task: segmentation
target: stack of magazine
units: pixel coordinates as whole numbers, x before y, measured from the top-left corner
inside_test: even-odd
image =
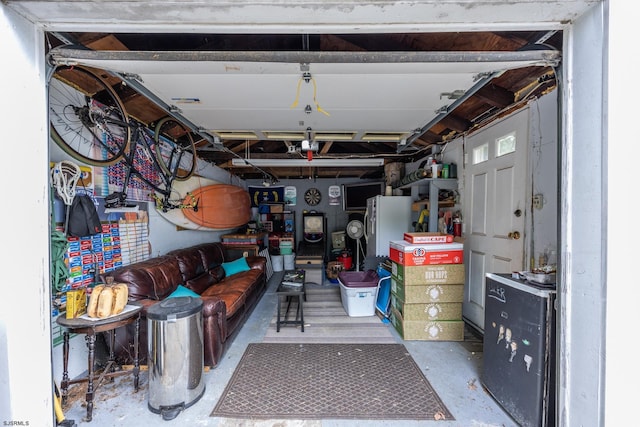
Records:
[[[294,287],[302,287],[304,280],[305,274],[304,270],[298,270],[296,271],[289,271],[285,273],[282,280],[282,284],[287,286]]]

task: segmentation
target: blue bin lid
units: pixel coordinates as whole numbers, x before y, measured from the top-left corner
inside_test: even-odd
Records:
[[[151,306],[147,312],[147,319],[154,320],[162,320],[184,318],[199,312],[202,310],[203,303],[201,298],[197,298],[190,296],[184,296],[182,297],[176,297],[168,298]]]

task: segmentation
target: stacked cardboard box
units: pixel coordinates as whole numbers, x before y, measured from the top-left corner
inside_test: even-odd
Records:
[[[464,340],[464,323],[462,319],[462,304],[464,292],[465,270],[463,262],[463,243],[448,239],[450,243],[433,242],[431,238],[427,243],[410,243],[416,241],[415,236],[408,235],[403,241],[390,241],[390,258],[392,262],[391,291],[391,322],[405,340],[460,341]]]

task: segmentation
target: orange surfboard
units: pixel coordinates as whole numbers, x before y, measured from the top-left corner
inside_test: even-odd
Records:
[[[202,187],[221,184],[221,182],[195,175],[184,181],[175,180],[172,185],[172,191],[171,195],[172,199],[180,200],[184,201],[190,193]],[[184,212],[191,209],[171,209],[165,212],[160,209],[156,209],[157,213],[166,220],[182,229],[202,231],[217,231],[221,230],[205,227],[190,220],[184,215]],[[233,226],[230,230],[234,230]]]
[[[249,193],[242,188],[237,186],[225,184],[219,184],[202,187],[191,192],[198,201],[198,207],[197,211],[189,209],[183,210],[185,217],[191,221],[202,226],[215,229],[227,229],[244,225],[249,222],[251,214],[251,205]]]

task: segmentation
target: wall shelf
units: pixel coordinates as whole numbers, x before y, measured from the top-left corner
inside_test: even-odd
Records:
[[[412,211],[420,212],[423,208],[430,209],[430,199],[422,199],[412,202]],[[455,201],[449,200],[445,200],[443,201],[438,201],[438,208],[450,208],[455,206]]]
[[[260,218],[260,222],[267,227],[268,235],[268,245],[270,250],[274,253],[279,253],[280,247],[280,241],[287,240],[295,241],[295,212],[285,210],[285,203],[266,203],[259,206]]]
[[[442,207],[452,207],[453,205],[450,201],[439,203],[439,190],[457,190],[458,186],[457,179],[428,178],[424,178],[408,184],[397,187],[403,191],[408,190],[415,203],[426,204],[430,206],[429,211],[437,212]],[[429,215],[429,225],[428,230],[431,232],[438,230],[438,215]],[[428,199],[422,199],[420,195],[425,193],[427,189],[429,195]],[[432,204],[431,200],[435,201]]]

